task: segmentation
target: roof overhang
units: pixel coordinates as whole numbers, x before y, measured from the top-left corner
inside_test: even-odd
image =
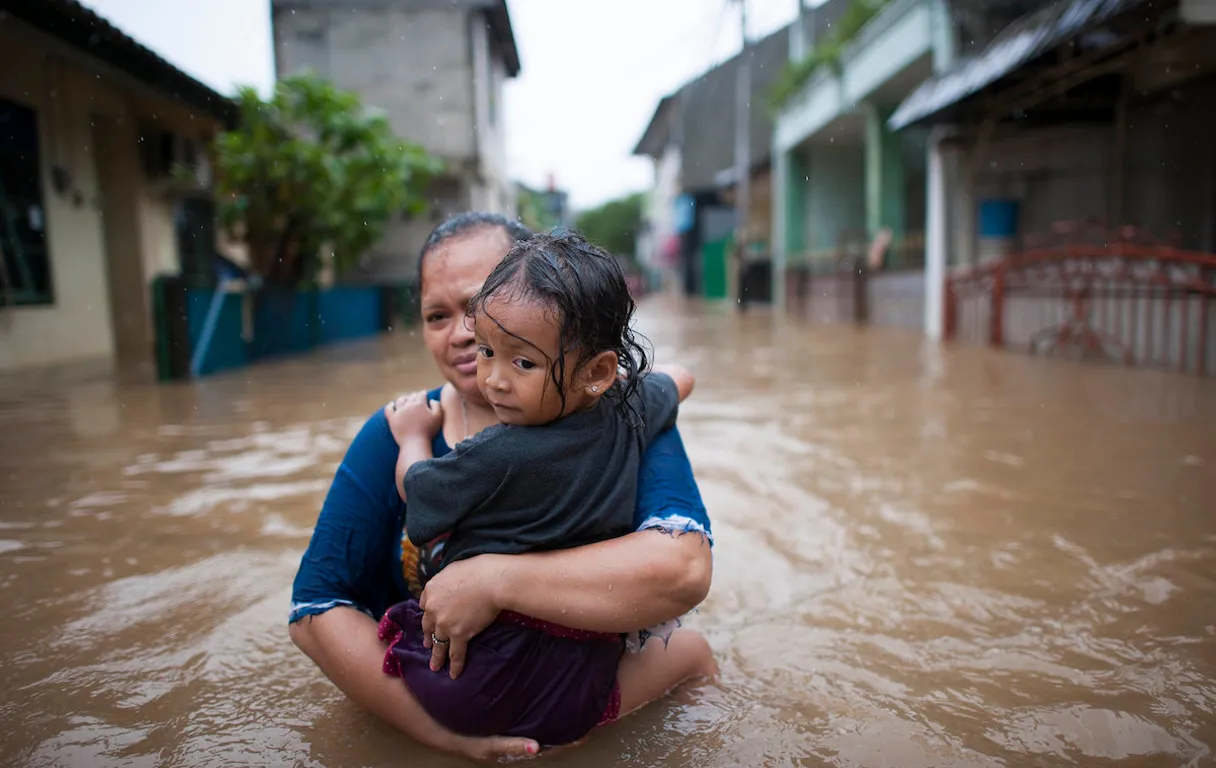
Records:
[[[921,122],[931,122],[945,111],[987,89],[1028,63],[1128,12],[1145,5],[1162,6],[1161,0],[1060,0],[1044,8],[1023,17],[1001,32],[982,53],[923,83],[901,104],[888,120],[888,125],[896,131]]]
[[[229,125],[236,121],[238,111],[235,102],[182,71],[117,28],[104,18],[75,0],[0,0],[0,19],[6,16],[16,19],[63,43],[124,73],[165,97],[180,101]]]
[[[658,159],[661,155],[668,142],[667,125],[667,114],[678,95],[678,93],[666,96],[659,101],[643,134],[634,148],[631,154],[635,156],[647,156]]]
[[[521,61],[515,38],[506,0],[497,0],[486,9],[491,37],[503,59],[507,76],[513,78],[518,76],[521,70]]]

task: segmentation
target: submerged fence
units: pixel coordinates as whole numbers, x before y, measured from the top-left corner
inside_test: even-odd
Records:
[[[344,286],[315,290],[280,287],[263,287],[257,290],[202,284],[180,277],[160,277],[152,284],[158,378],[162,380],[184,379],[242,367],[263,359],[306,351],[337,342],[371,336],[396,326],[411,324],[416,316],[413,286],[409,284],[370,286]]]
[[[945,337],[1073,359],[1102,360],[1129,366],[1165,368],[1205,376],[1216,367],[1216,316],[1212,306],[1216,293],[1216,255],[1185,250],[1168,244],[1154,242],[1128,227],[1115,233],[1092,227],[1078,226],[1065,229],[1055,241],[1032,242],[1016,255],[955,273],[947,279],[945,301]]]

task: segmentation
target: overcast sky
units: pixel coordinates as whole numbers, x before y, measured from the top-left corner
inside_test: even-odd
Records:
[[[739,9],[733,0],[507,0],[523,67],[520,76],[508,84],[505,96],[509,172],[513,178],[540,187],[551,172],[560,186],[570,191],[575,207],[584,208],[650,185],[650,162],[629,156],[660,98],[713,64],[738,52],[740,41]],[[274,81],[269,0],[82,0],[100,14],[169,61],[222,93],[230,94],[237,84],[251,84],[266,92]],[[748,0],[749,31],[753,38],[781,28],[795,16],[798,0]]]

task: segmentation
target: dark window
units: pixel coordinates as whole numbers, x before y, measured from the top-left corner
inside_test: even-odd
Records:
[[[183,276],[195,281],[206,282],[213,281],[214,258],[217,253],[216,212],[214,203],[209,198],[191,197],[182,200],[177,207],[175,224],[181,272]]]
[[[0,98],[0,250],[4,251],[0,275],[0,305],[32,305],[53,303],[53,290],[46,238],[46,216],[41,179],[37,116],[32,108]]]

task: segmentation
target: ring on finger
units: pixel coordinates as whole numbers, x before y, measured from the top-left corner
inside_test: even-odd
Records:
[[[439,639],[433,632],[431,635],[432,642],[439,645],[446,646],[450,643],[450,639]]]

